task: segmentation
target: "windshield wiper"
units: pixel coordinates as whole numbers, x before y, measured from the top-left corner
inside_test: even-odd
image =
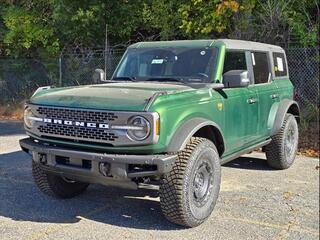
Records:
[[[184,80],[180,78],[168,77],[151,77],[153,78],[149,78],[144,81],[168,81],[179,82],[184,83]]]
[[[123,80],[136,81],[136,77],[131,76],[133,77],[129,76],[122,76],[118,77],[115,77],[111,80]]]

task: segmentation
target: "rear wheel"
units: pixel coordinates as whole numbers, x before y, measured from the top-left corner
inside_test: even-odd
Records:
[[[71,198],[76,196],[84,192],[87,188],[89,184],[80,182],[74,181],[70,179],[61,177],[45,171],[41,168],[40,164],[33,161],[32,164],[32,171],[34,180],[39,189],[44,193],[50,196],[57,198]]]
[[[163,213],[168,220],[177,224],[189,227],[197,226],[204,222],[210,215],[216,203],[220,188],[221,174],[220,159],[215,145],[210,141],[204,138],[193,137],[184,150],[178,153],[178,157],[172,170],[162,178],[160,189],[160,202]]]
[[[286,169],[290,167],[293,163],[297,152],[299,135],[298,134],[298,126],[297,122],[295,118],[292,114],[286,114],[283,124],[280,130],[276,135],[272,137],[271,143],[266,146],[265,149],[268,164],[272,167],[276,169]]]

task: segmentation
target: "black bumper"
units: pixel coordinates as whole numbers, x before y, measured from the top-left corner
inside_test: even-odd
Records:
[[[159,175],[169,172],[171,170],[177,156],[164,154],[160,155],[135,155],[113,154],[79,151],[61,147],[51,146],[34,140],[30,138],[20,139],[20,147],[26,152],[32,154],[33,158],[33,161],[40,163],[43,169],[50,172],[79,181],[94,183],[98,183],[106,185],[114,185],[129,188],[137,188],[137,184],[131,178]],[[139,166],[143,166],[143,168],[139,168]]]

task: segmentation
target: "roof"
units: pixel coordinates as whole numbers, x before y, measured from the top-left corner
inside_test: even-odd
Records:
[[[219,39],[216,41],[220,41],[224,43],[227,49],[237,49],[254,50],[263,51],[267,50],[276,51],[284,51],[280,46],[263,43],[258,42],[246,41],[242,40],[226,39]]]
[[[257,42],[229,39],[210,39],[206,40],[186,40],[164,41],[160,41],[140,42],[130,45],[129,48],[154,48],[177,47],[188,47],[193,48],[197,47],[202,48],[218,45],[224,43],[227,49],[246,50],[251,50],[264,51],[268,50],[275,51],[279,51],[283,52],[284,50],[279,46],[268,44]]]
[[[157,41],[143,42],[139,42],[134,44],[129,47],[132,48],[154,48],[158,47],[162,48],[163,47],[193,47],[191,48],[198,47],[208,47],[216,40],[177,40],[173,41]]]

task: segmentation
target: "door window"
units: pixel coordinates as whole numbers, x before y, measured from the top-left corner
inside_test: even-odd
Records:
[[[275,73],[275,77],[280,77],[287,76],[287,69],[285,57],[283,53],[274,52],[273,55],[274,69]]]
[[[227,51],[225,56],[224,67],[223,73],[225,73],[231,70],[247,70],[247,68],[245,52],[237,51]]]
[[[267,53],[263,52],[252,52],[251,55],[252,59],[253,71],[255,84],[267,83],[269,81],[270,75]]]

